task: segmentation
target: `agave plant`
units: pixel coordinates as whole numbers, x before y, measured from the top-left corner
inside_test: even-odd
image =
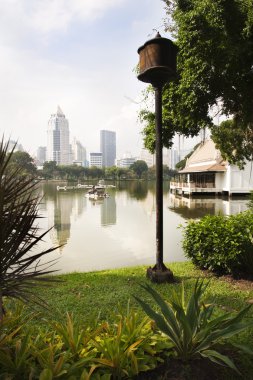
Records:
[[[152,296],[161,312],[158,312],[138,297],[134,296],[148,316],[154,320],[159,330],[169,338],[169,345],[178,358],[185,362],[194,359],[202,357],[207,358],[218,364],[230,367],[239,373],[232,360],[215,349],[217,344],[248,328],[253,326],[252,320],[247,322],[241,321],[252,305],[247,306],[236,315],[231,315],[231,313],[226,313],[217,317],[213,317],[214,305],[210,304],[205,304],[202,300],[203,294],[209,284],[204,284],[203,280],[197,280],[195,284],[193,292],[188,302],[186,300],[184,290],[184,285],[182,285],[181,292],[172,291],[170,299],[167,303],[154,288],[148,285],[141,286]],[[244,347],[245,351],[249,351],[248,347]]]
[[[8,145],[3,138],[0,144],[0,248],[0,321],[2,320],[4,312],[4,297],[19,299],[23,301],[33,300],[39,302],[39,297],[34,293],[34,288],[39,282],[52,280],[47,275],[55,271],[50,268],[52,261],[44,265],[39,262],[41,258],[59,247],[53,247],[38,253],[33,253],[32,250],[41,241],[48,231],[40,234],[38,226],[35,222],[39,218],[38,209],[40,198],[36,192],[36,183],[32,177],[22,176],[22,168],[11,166],[10,162],[14,149],[8,154]]]

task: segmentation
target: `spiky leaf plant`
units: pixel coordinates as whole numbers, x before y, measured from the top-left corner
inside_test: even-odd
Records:
[[[4,313],[4,307],[3,302],[5,297],[18,299],[24,301],[34,300],[35,302],[40,300],[39,296],[35,294],[34,287],[39,283],[52,280],[47,275],[55,271],[51,269],[52,261],[45,264],[41,264],[40,259],[59,247],[53,247],[37,253],[32,252],[36,245],[41,241],[48,231],[40,234],[37,222],[39,217],[38,208],[40,202],[40,198],[36,192],[36,183],[33,177],[21,176],[22,168],[10,166],[10,162],[14,149],[8,154],[8,149],[9,143],[2,138],[0,145],[0,322]]]
[[[214,305],[203,303],[203,294],[209,284],[204,284],[203,280],[197,280],[189,301],[186,300],[183,285],[179,294],[175,290],[170,293],[169,301],[165,301],[157,291],[147,284],[142,286],[152,297],[160,310],[158,311],[142,300],[138,297],[134,296],[148,316],[154,320],[159,330],[168,337],[172,350],[178,358],[185,362],[202,357],[221,365],[230,367],[239,373],[239,372],[230,358],[219,353],[216,349],[216,345],[221,342],[248,328],[253,326],[253,320],[245,321],[242,320],[252,305],[249,305],[243,309],[235,316],[230,313],[226,313],[217,317],[213,317]]]

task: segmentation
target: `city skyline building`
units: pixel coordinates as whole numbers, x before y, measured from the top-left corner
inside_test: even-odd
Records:
[[[116,132],[107,130],[101,130],[100,133],[100,150],[102,154],[102,166],[105,167],[110,167],[115,165],[116,155]]]
[[[117,167],[128,168],[135,162],[137,161],[137,158],[135,157],[130,156],[132,155],[125,155],[121,158],[116,160],[116,165]]]
[[[81,142],[74,137],[72,143],[72,153],[73,163],[81,163],[82,166],[86,166],[87,159],[86,154],[86,149],[81,143]]]
[[[176,149],[172,148],[168,150],[169,154],[169,165],[168,163],[169,168],[174,170],[176,167],[176,165],[179,161],[179,153],[178,149]]]
[[[91,152],[90,155],[89,167],[93,167],[94,166],[100,168],[104,167],[103,166],[102,163],[103,165],[103,157],[101,152]]]
[[[46,159],[46,147],[44,146],[40,146],[39,148],[38,146],[37,153],[37,164],[39,165],[43,165],[45,163]]]
[[[56,114],[52,114],[50,118],[48,123],[47,138],[47,161],[55,161],[57,165],[70,165],[72,162],[72,155],[70,147],[69,138],[69,123],[60,107],[58,105]]]

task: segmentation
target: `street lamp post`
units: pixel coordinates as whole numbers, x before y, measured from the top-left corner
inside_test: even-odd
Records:
[[[138,50],[139,56],[139,72],[138,79],[147,83],[151,83],[155,91],[155,105],[156,127],[156,265],[147,269],[147,276],[154,282],[162,283],[163,282],[171,282],[174,280],[172,271],[166,267],[163,261],[163,162],[162,151],[163,147],[162,138],[162,90],[163,86],[174,78],[176,73],[176,55],[177,49],[171,40],[161,37],[158,32],[154,39],[149,40],[142,46]]]

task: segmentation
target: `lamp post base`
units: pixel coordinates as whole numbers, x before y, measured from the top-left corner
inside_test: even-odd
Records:
[[[171,283],[175,282],[173,274],[173,272],[169,269],[163,264],[162,263],[162,267],[158,268],[156,264],[153,268],[149,267],[147,270],[146,274],[149,279],[153,282],[158,283],[162,283],[166,282]]]

